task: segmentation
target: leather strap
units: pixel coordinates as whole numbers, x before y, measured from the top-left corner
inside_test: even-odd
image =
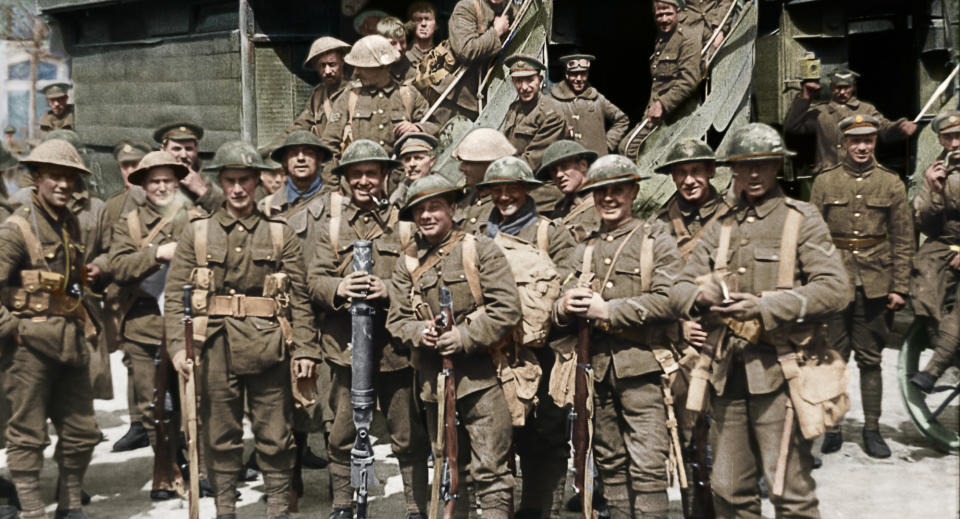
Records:
[[[277,306],[276,302],[273,298],[259,297],[250,297],[243,295],[214,295],[209,298],[207,316],[229,316],[237,318],[241,318],[249,316],[256,317],[274,317],[277,313]]]
[[[640,260],[641,282],[641,290],[645,292],[649,290],[652,284],[652,276],[654,264],[654,253],[653,248],[654,244],[654,240],[650,235],[648,231],[649,224],[644,224],[645,232],[641,242]]]
[[[715,263],[715,271],[723,271],[727,269],[728,265],[728,260],[733,224],[733,219],[731,218],[724,222],[721,227],[717,251],[717,257]]]
[[[887,241],[888,237],[886,234],[878,236],[857,238],[839,237],[833,237],[832,239],[835,245],[839,248],[852,251],[865,249]]]
[[[549,228],[551,221],[543,217],[538,223],[536,237],[537,247],[544,252],[549,254],[548,250],[549,244]]]
[[[638,222],[636,226],[627,234],[616,250],[613,256],[610,264],[600,285],[599,293],[602,297],[603,293],[615,267],[617,261],[619,257],[626,245],[632,237],[640,228],[644,226],[643,222]]]
[[[146,237],[142,237],[141,232],[141,221],[139,217],[139,207],[127,213],[127,224],[130,235],[137,249],[141,250],[149,246],[162,230],[173,220],[173,216],[165,216],[149,231]]]
[[[330,223],[329,234],[330,242],[336,255],[339,253],[339,240],[340,228],[342,217],[342,211],[344,200],[344,196],[337,192],[331,192],[330,203]]]
[[[793,288],[794,282],[794,273],[796,262],[796,253],[798,242],[800,225],[802,221],[803,216],[801,212],[793,208],[788,208],[781,239],[780,250],[780,260],[778,272],[777,290],[789,290]]]
[[[31,265],[42,270],[49,270],[43,255],[42,247],[36,235],[27,220],[18,214],[15,214],[8,217],[7,221],[11,222],[19,228],[24,239],[27,250],[30,257]],[[69,255],[69,250],[65,252]]]
[[[207,259],[208,237],[208,225],[209,221],[206,217],[193,221],[194,231],[194,245],[196,262],[198,267],[207,267],[208,263]]]
[[[476,247],[476,237],[472,234],[467,233],[463,239],[462,256],[462,260],[468,285],[475,303],[479,307],[483,307],[483,299],[478,267],[478,257]]]
[[[424,261],[414,268],[411,272],[412,287],[415,287],[425,272],[441,261],[444,256],[434,251],[426,257]],[[455,244],[464,239],[465,233],[457,230],[444,245],[448,250],[452,250]],[[416,254],[415,250],[407,252],[406,257],[411,258],[413,262],[417,262]],[[407,268],[409,272],[410,262],[408,258]],[[410,252],[413,253],[412,257]]]
[[[278,272],[280,270],[281,262],[281,258],[284,241],[283,235],[284,223],[277,221],[269,221],[268,225],[270,233],[274,256],[275,267]]]
[[[594,201],[592,197],[587,197],[578,205],[571,210],[567,215],[562,218],[561,222],[564,224],[568,223],[574,218],[585,212],[594,206]]]

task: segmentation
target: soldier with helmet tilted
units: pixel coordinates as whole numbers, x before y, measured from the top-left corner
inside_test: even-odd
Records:
[[[314,40],[302,65],[306,68],[311,68],[316,71],[320,79],[320,83],[315,87],[308,100],[304,109],[287,131],[288,133],[298,129],[309,131],[318,137],[322,135],[326,125],[331,117],[333,104],[342,93],[347,82],[344,81],[344,56],[351,46],[347,43],[336,38],[327,36]]]
[[[517,150],[502,133],[493,128],[474,128],[463,137],[451,155],[460,162],[459,170],[464,175],[464,184],[461,196],[456,203],[457,212],[455,217],[462,228],[467,231],[476,230],[483,215],[490,207],[490,196],[480,191],[477,185],[482,180],[489,165],[502,157],[516,154]]]
[[[676,244],[663,223],[655,220],[644,222],[632,215],[632,204],[644,176],[633,162],[616,154],[599,158],[590,167],[587,180],[579,187],[579,194],[592,194],[600,219],[600,226],[573,252],[572,259],[576,279],[569,280],[554,308],[555,324],[569,333],[576,333],[577,324],[591,327],[589,364],[593,367],[594,452],[611,518],[646,517],[666,517],[668,508],[667,483],[668,432],[661,386],[662,362],[668,362],[658,353],[667,347],[664,326],[676,318],[669,297],[669,289],[682,266]]]
[[[38,145],[22,163],[29,168],[35,187],[28,202],[18,208],[0,228],[0,277],[5,285],[0,313],[0,331],[10,355],[4,391],[13,411],[6,432],[7,463],[18,494],[24,518],[46,517],[40,489],[39,475],[42,466],[48,418],[54,423],[59,440],[54,458],[59,466],[58,518],[83,519],[81,486],[95,446],[100,442],[100,433],[95,420],[91,382],[88,370],[89,353],[83,342],[97,334],[82,300],[86,282],[82,272],[83,250],[79,222],[68,206],[77,183],[82,175],[90,174],[75,148],[66,140],[54,139]],[[13,505],[0,506],[0,513],[7,517],[17,516]]]
[[[209,474],[213,484],[218,518],[226,519],[235,517],[237,481],[243,467],[242,420],[245,410],[250,412],[258,461],[263,474],[268,518],[287,519],[295,451],[290,418],[297,382],[314,376],[319,355],[306,288],[305,271],[300,241],[283,219],[266,216],[255,207],[254,194],[260,171],[267,169],[255,147],[242,141],[230,141],[221,145],[208,169],[217,172],[226,201],[215,213],[194,218],[181,234],[167,278],[165,294],[165,327],[173,366],[186,379],[193,371],[186,356],[183,325],[185,284],[194,286],[192,305],[196,310],[194,334],[199,362],[196,370],[198,393],[204,396],[200,403],[201,439],[206,443]]]
[[[589,166],[598,156],[596,152],[588,150],[574,140],[560,140],[551,144],[544,152],[543,164],[537,172],[537,178],[541,180],[552,180],[553,184],[561,191],[563,197],[548,216],[558,221],[573,233],[578,242],[582,242],[599,224],[599,218],[592,195],[578,193],[581,185],[586,181]]]
[[[333,494],[333,518],[353,518],[353,489],[351,485],[351,452],[357,432],[351,410],[351,385],[354,356],[361,351],[351,330],[350,302],[359,298],[369,302],[375,310],[371,333],[373,349],[379,352],[379,358],[365,359],[372,368],[376,398],[385,418],[394,456],[398,459],[408,517],[426,518],[428,438],[419,415],[412,382],[414,374],[408,351],[401,350],[392,340],[385,327],[390,298],[388,291],[392,274],[403,249],[404,241],[413,238],[410,223],[397,226],[397,208],[391,204],[380,204],[386,197],[384,186],[390,171],[398,165],[377,143],[361,138],[348,147],[337,170],[349,188],[350,197],[331,192],[327,220],[317,223],[319,238],[311,248],[314,252],[309,263],[308,282],[311,299],[323,312],[321,344],[325,362],[329,365],[332,375],[329,400],[335,416],[330,432],[328,446]],[[372,271],[354,271],[355,246],[361,240],[372,242]]]
[[[854,298],[845,310],[828,321],[827,330],[832,347],[846,360],[853,350],[860,373],[860,388],[864,415],[863,440],[865,452],[871,457],[886,458],[891,454],[879,431],[883,385],[881,366],[883,349],[886,345],[893,313],[905,306],[909,287],[910,264],[914,249],[914,232],[904,184],[896,173],[877,163],[874,154],[880,121],[869,115],[858,114],[843,119],[839,124],[844,150],[840,164],[821,172],[814,181],[810,200],[820,211],[830,230],[833,241],[840,253],[854,292]],[[843,439],[837,426],[826,433],[820,452],[828,453],[840,450]]]
[[[712,448],[714,505],[718,517],[760,516],[757,476],[761,473],[771,487],[770,499],[778,515],[797,517],[820,517],[812,474],[811,442],[844,413],[846,366],[824,341],[821,321],[842,309],[852,297],[845,270],[822,217],[813,205],[787,198],[776,184],[776,176],[784,158],[793,154],[784,148],[780,135],[766,124],[754,123],[735,130],[724,160],[735,172],[731,201],[734,208],[708,226],[675,284],[671,296],[685,318],[700,315],[721,331],[712,347],[715,356],[702,355],[707,364],[702,375],[691,379],[708,381],[711,410],[710,444]],[[816,410],[801,406],[798,371],[814,366],[823,370],[817,391],[824,399]]]

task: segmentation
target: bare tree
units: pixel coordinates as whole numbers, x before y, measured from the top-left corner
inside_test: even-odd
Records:
[[[48,49],[49,27],[43,19],[36,14],[36,7],[34,3],[28,0],[0,0],[0,8],[3,14],[4,23],[0,37],[15,42],[19,48],[28,55],[30,60],[28,126],[28,138],[34,138],[37,133],[37,84],[39,65],[42,60],[53,58]]]

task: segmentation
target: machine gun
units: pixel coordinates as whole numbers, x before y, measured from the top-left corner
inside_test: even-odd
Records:
[[[374,455],[370,438],[370,431],[375,403],[374,379],[379,362],[379,356],[373,341],[375,308],[364,298],[353,298],[351,305],[352,344],[351,357],[351,401],[356,437],[351,453],[351,485],[357,489],[357,519],[366,519],[368,490],[377,486],[378,482],[375,473]],[[355,272],[370,272],[372,268],[372,241],[359,240],[354,242],[353,267]]]

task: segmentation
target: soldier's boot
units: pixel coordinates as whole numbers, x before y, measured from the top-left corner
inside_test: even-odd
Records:
[[[480,495],[480,507],[482,511],[482,517],[485,519],[489,518],[498,519],[512,519],[513,515],[513,496],[511,490],[498,490]]]
[[[210,471],[209,476],[210,481],[213,491],[213,496],[215,500],[216,510],[218,517],[226,515],[236,514],[237,486],[237,473],[217,472]]]
[[[314,453],[308,443],[308,433],[304,432],[294,432],[295,442],[298,447],[298,455],[302,468],[315,470],[322,469],[328,466],[328,461]],[[303,447],[302,452],[300,448],[301,444]]]
[[[45,519],[48,517],[45,511],[39,488],[39,471],[11,471],[11,478],[17,490],[21,506],[21,510],[20,517],[24,519]]]
[[[951,364],[960,347],[960,339],[948,331],[942,329],[931,335],[931,342],[934,352],[922,370],[913,375],[910,381],[926,394],[932,391],[938,379]]]
[[[421,514],[425,514],[427,510],[428,480],[428,471],[425,457],[418,460],[410,461],[401,461],[399,464],[400,472],[404,488],[404,495],[406,503],[406,507],[408,515]]]
[[[613,485],[605,484],[603,492],[606,499],[609,512],[610,519],[631,519],[633,516],[631,509],[631,500],[628,488],[626,484],[621,484]]]
[[[120,438],[112,447],[112,452],[121,452],[133,450],[150,446],[150,439],[145,427],[139,420],[131,423],[130,427],[123,437]]]
[[[538,510],[543,516],[558,517],[563,503],[564,487],[567,470],[567,462],[566,458],[522,456],[520,460],[523,479],[520,507],[520,512]]]
[[[827,430],[824,435],[824,439],[821,448],[821,453],[827,454],[839,451],[842,446],[843,440],[842,433],[838,425]]]
[[[335,510],[342,509],[350,510],[350,517],[352,517],[354,490],[351,485],[350,470],[350,465],[332,461],[329,466],[330,479],[332,488],[333,500],[333,506]]]
[[[647,519],[666,519],[668,516],[669,500],[666,490],[661,492],[636,492],[633,498],[633,506],[634,512],[633,517]]]
[[[860,383],[862,403],[864,414],[864,420],[863,439],[865,452],[870,456],[876,458],[886,458],[890,456],[891,452],[881,435],[879,429],[879,420],[881,413],[882,392],[883,388],[882,374],[880,366],[860,369]]]
[[[267,518],[273,518],[287,515],[290,502],[290,494],[291,478],[289,472],[283,472],[263,471],[264,483],[264,490],[267,500]]]
[[[83,497],[82,482],[85,469],[79,469],[60,467],[60,476],[58,482],[59,487],[57,493],[58,505],[56,513],[56,518],[67,517],[79,519],[80,515],[76,514],[68,515],[77,510],[82,515]]]

